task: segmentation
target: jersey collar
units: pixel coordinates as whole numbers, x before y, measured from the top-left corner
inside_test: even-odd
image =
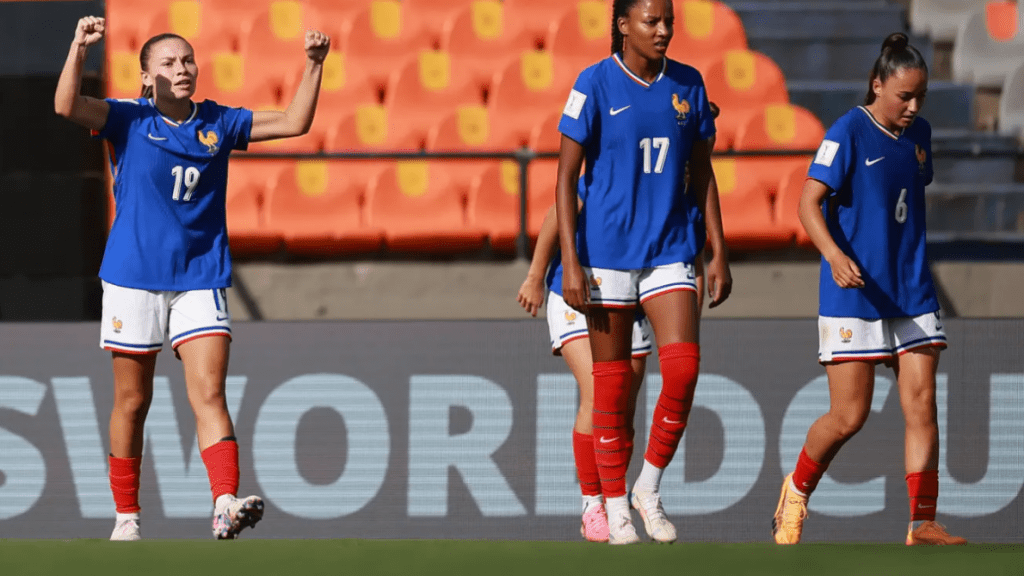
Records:
[[[649,83],[634,73],[625,65],[618,52],[612,55],[612,56],[615,61],[623,72],[634,81],[648,89],[653,83]],[[667,58],[663,57],[661,71],[654,81],[655,82],[659,81],[664,75],[667,65]]]
[[[177,122],[163,115],[156,106],[153,98],[149,98],[150,105],[156,110],[158,114],[165,123],[171,126],[176,127],[186,124],[192,121],[197,116],[198,107],[194,102],[190,101],[191,111],[192,109],[190,116],[182,122]]]
[[[902,130],[900,134],[897,134],[888,129],[880,123],[866,107],[862,105],[857,107],[869,118],[873,125],[894,140],[898,140],[900,136],[905,133],[913,123],[913,122]]]

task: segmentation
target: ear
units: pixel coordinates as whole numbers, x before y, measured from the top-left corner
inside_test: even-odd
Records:
[[[872,90],[877,98],[879,95],[880,97],[883,84],[877,77],[872,81]]]
[[[141,71],[141,81],[143,86],[153,86],[154,82],[153,77],[146,71]]]
[[[624,37],[628,36],[628,17],[622,16],[617,19],[616,23],[619,33]]]

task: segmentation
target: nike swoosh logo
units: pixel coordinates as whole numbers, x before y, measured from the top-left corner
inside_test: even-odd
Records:
[[[627,109],[631,107],[631,105],[627,105],[627,106],[617,109],[611,108],[610,110],[610,114],[611,116],[615,116],[619,114]]]
[[[619,439],[619,437],[610,438],[606,438],[602,436],[602,437],[599,438],[599,442],[602,443],[610,443],[614,441]]]
[[[168,139],[165,137],[158,137],[154,136],[150,133],[147,134],[147,135],[149,139],[156,141],[163,141]]]
[[[918,509],[924,509],[933,508],[936,506],[932,505],[927,505],[919,504],[918,507]]]
[[[879,162],[885,158],[884,156],[873,160],[865,159],[865,166],[869,167]]]
[[[218,321],[224,321],[230,318],[228,317],[230,316],[223,316],[225,317],[217,316],[216,319]]]
[[[680,424],[683,422],[681,421],[677,421],[669,420],[667,417],[663,417],[663,422],[664,422],[671,425]]]

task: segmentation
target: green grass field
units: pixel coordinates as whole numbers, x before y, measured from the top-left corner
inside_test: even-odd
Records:
[[[1024,545],[974,545],[952,548],[910,548],[894,544],[809,544],[783,548],[768,544],[676,544],[662,547],[650,544],[622,547],[583,543],[426,540],[252,540],[232,542],[166,540],[135,543],[114,543],[98,540],[0,540],[0,574],[6,576],[44,574],[80,576],[134,573],[147,575],[235,574],[242,575],[279,574],[284,575],[341,574],[357,576],[382,574],[439,575],[521,574],[530,576],[592,574],[651,575],[746,575],[885,576],[942,575],[975,576],[1024,575]]]

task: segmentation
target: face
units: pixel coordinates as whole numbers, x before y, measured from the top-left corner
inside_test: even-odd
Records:
[[[617,25],[624,38],[624,48],[636,53],[648,60],[659,60],[664,57],[674,33],[674,17],[672,0],[640,0],[629,11],[627,17],[619,18]]]
[[[927,91],[927,75],[924,69],[908,68],[898,68],[884,83],[875,78],[872,86],[876,96],[876,108],[887,123],[902,129],[908,127],[916,117],[924,103]]]
[[[187,42],[176,38],[170,38],[158,42],[151,47],[147,63],[149,69],[142,72],[142,85],[153,86],[156,97],[162,100],[178,100],[191,98],[195,94],[198,70],[192,49]]]

